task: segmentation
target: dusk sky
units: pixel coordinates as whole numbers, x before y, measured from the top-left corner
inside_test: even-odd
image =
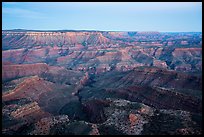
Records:
[[[10,29],[17,29],[50,30],[60,30],[64,29],[71,30],[91,30],[124,31],[149,31],[172,32],[202,32],[202,3],[200,2],[156,2],[126,2],[128,3],[120,2],[76,2],[9,2],[2,2],[2,26],[3,30]]]

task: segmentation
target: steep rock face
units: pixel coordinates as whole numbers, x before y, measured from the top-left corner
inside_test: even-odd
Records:
[[[88,117],[88,120],[92,123],[101,123],[105,121],[106,121],[106,117],[104,112],[104,108],[106,105],[107,107],[109,103],[102,100],[92,100],[88,101],[84,103],[83,104],[83,108]]]
[[[107,72],[106,74],[102,74],[97,77],[93,79],[94,83],[86,87],[79,93],[83,100],[87,99],[92,98],[104,99],[108,97],[115,98],[121,98],[132,101],[141,102],[148,105],[161,109],[161,108],[168,109],[176,109],[189,111],[197,113],[200,113],[202,109],[201,101],[202,89],[202,78],[198,76],[191,75],[184,73],[180,73],[159,68],[150,67],[141,67],[136,69],[124,72]],[[113,75],[115,77],[109,77]]]
[[[202,56],[201,52],[202,50],[200,41],[202,37],[199,33],[185,33],[181,35],[176,33],[175,34],[152,32],[117,32],[81,31],[83,32],[55,31],[42,32],[34,31],[2,31],[3,51],[3,61],[8,61],[16,64],[26,64],[43,62],[52,65],[58,64],[58,65],[66,67],[70,66],[72,68],[77,70],[82,69],[89,71],[88,67],[95,67],[99,64],[106,64],[113,68],[117,68],[117,70],[130,70],[139,64],[145,66],[154,66],[171,69],[179,71],[196,72],[200,72],[202,68]],[[183,41],[183,37],[188,40]],[[97,67],[101,71],[101,67]],[[93,66],[95,62],[96,66]],[[120,64],[126,64],[123,66]],[[77,67],[81,65],[81,68]]]
[[[75,100],[77,101],[78,100],[77,97],[73,96],[72,93],[75,89],[74,87],[70,86],[61,85],[46,81],[41,78],[37,77],[39,76],[33,76],[35,77],[28,78],[26,79],[18,85],[17,86],[16,88],[8,92],[5,92],[2,97],[2,100],[5,101],[9,101],[17,99],[21,99],[25,98],[32,101],[36,101],[38,104],[43,110],[52,114],[58,114],[61,108],[65,105],[71,101]]]
[[[23,78],[17,79],[10,81],[9,81],[3,85],[4,87],[4,92],[2,98],[3,102],[12,102],[16,100],[20,100],[27,99],[31,101],[37,102],[40,108],[41,109],[53,115],[55,115],[59,114],[62,108],[71,102],[79,103],[79,97],[75,96],[82,87],[88,81],[89,77],[88,73],[84,73],[71,70],[68,70],[62,67],[52,66],[45,65],[48,67],[47,70],[41,73],[35,73],[36,76],[33,76],[27,77],[27,75],[22,75]],[[9,86],[12,85],[12,87]]]
[[[202,50],[201,48],[176,48],[172,54],[174,55],[172,56],[181,57],[185,55],[199,56],[203,55],[201,54]]]
[[[37,102],[32,102],[34,103],[27,104],[20,107],[16,110],[11,112],[11,116],[16,119],[21,119],[26,125],[30,125],[29,124],[37,121],[39,120],[41,120],[39,119],[52,115],[42,110],[39,106]]]
[[[23,56],[24,52],[25,54],[26,49],[22,48],[21,49],[11,50],[7,50],[2,52],[2,61],[9,62],[13,62],[14,64],[22,62],[23,58],[22,60]]]
[[[172,92],[169,90],[158,90],[152,89],[148,87],[141,87],[131,86],[131,87],[119,89],[108,90],[106,91],[112,93],[110,94],[115,94],[121,98],[125,98],[124,99],[136,102],[141,102],[147,105],[152,106],[159,109],[167,109],[184,110],[192,112],[200,113],[202,110],[201,100],[188,96],[176,92]]]
[[[162,68],[167,68],[167,65],[165,61],[154,60],[153,63],[154,66]]]
[[[2,89],[2,94],[3,134],[20,135],[77,135],[81,134],[90,135],[99,135],[121,134],[134,135],[157,134],[201,134],[202,104],[202,80],[201,76],[202,68],[202,33],[168,33],[146,32],[110,32],[88,31],[49,31],[45,32],[41,31],[2,31],[3,56]]]
[[[52,45],[50,46],[58,45],[62,46],[63,45],[70,45],[81,44],[84,46],[86,46],[88,44],[105,44],[110,41],[109,39],[105,37],[99,32],[13,32],[5,31],[2,33],[3,37],[3,49],[14,49],[18,48],[22,46],[26,48],[32,47],[30,46],[33,45],[37,45],[35,46],[42,45]],[[24,41],[29,41],[29,44],[24,43]]]
[[[5,101],[17,99],[24,98],[30,98],[32,100],[38,100],[40,94],[44,92],[48,92],[52,90],[51,87],[52,83],[45,81],[37,76],[33,76],[33,77],[26,79],[16,87],[16,88],[9,92],[5,92],[2,97],[2,100]]]
[[[121,59],[117,57],[121,57],[118,55],[121,53],[115,52],[107,52],[107,54],[106,52],[104,56],[101,56],[97,57],[98,60],[103,63],[111,63],[112,61],[116,61]]]
[[[174,71],[169,71],[164,69],[156,68],[137,68],[131,72],[120,80],[121,82],[124,81],[123,85],[130,83],[137,85],[142,85],[159,86],[163,86],[169,88],[184,89],[182,88],[200,90],[202,89],[202,79],[201,77],[193,76],[183,73],[178,73]]]
[[[73,85],[79,83],[79,82],[82,78],[85,75],[81,72],[80,72],[72,70],[68,70],[63,67],[51,66],[49,66],[49,68],[46,72],[41,74],[40,76],[46,80],[49,81],[56,83],[69,85]]]
[[[172,64],[176,64],[173,66],[175,66],[175,70],[185,71],[194,70],[201,70],[202,68],[202,48],[176,48],[172,54],[174,58],[173,59]]]
[[[3,92],[2,98],[4,117],[5,121],[4,122],[4,129],[2,130],[4,134],[31,134],[35,128],[33,124],[39,120],[43,118],[55,115],[61,114],[61,110],[67,105],[69,106],[71,102],[79,103],[79,98],[72,93],[77,93],[80,88],[84,85],[89,78],[88,73],[83,74],[82,72],[72,71],[74,70],[68,70],[62,67],[51,66],[45,65],[48,67],[47,70],[42,73],[35,73],[36,76],[32,76],[28,77],[29,76],[23,74],[21,78],[17,78],[11,81],[6,82],[4,86],[5,88],[10,85],[15,86]],[[37,134],[41,134],[41,130],[44,133],[50,134],[51,131],[47,132],[47,128],[43,129],[39,128],[40,131],[33,132]],[[28,71],[29,69],[23,65],[17,65],[22,67]],[[77,106],[77,111],[79,110],[81,106]],[[27,64],[33,66],[39,64]],[[75,114],[72,118],[76,118]],[[4,63],[8,65],[11,63]],[[28,126],[30,128],[24,128]],[[72,116],[71,114],[68,115]],[[73,113],[79,113],[75,112]]]
[[[28,76],[37,75],[41,74],[47,71],[48,69],[48,65],[44,63],[39,63],[35,64],[31,64],[15,65],[17,64],[13,65],[14,64],[10,65],[3,65],[2,68],[2,77],[3,81],[7,81],[8,80],[17,78],[22,77]]]
[[[115,88],[134,85],[152,86],[156,86],[168,88],[181,89],[183,89],[202,90],[202,78],[201,76],[197,76],[184,73],[179,73],[175,71],[153,67],[139,67],[132,70],[131,70],[124,72],[117,72],[117,71],[99,75],[96,77],[97,83],[93,83],[97,86],[101,88],[105,87],[108,88]],[[109,76],[114,76],[115,77],[111,77]]]
[[[144,63],[142,64],[150,66],[153,62],[153,58],[154,59],[151,55],[150,57],[146,52],[145,54],[146,50],[142,49],[132,49],[130,52],[133,59],[140,63]]]
[[[62,56],[58,58],[57,59],[57,63],[60,65],[64,65],[71,64],[73,62],[76,64],[81,63],[83,64],[84,62],[84,64],[89,62],[92,59],[96,58],[96,57],[104,55],[104,52],[99,50],[100,51],[95,50],[93,51],[70,51],[68,55]]]

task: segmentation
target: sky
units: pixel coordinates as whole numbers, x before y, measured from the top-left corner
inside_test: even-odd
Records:
[[[113,31],[149,31],[172,32],[202,32],[202,2],[2,2],[2,30],[15,29],[44,30],[90,30]]]

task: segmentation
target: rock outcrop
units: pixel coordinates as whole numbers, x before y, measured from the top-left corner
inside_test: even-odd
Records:
[[[48,72],[48,65],[44,63],[39,63],[35,64],[25,64],[21,65],[17,64],[5,65],[2,66],[2,79],[3,81],[7,81],[13,79],[22,77],[35,75],[39,75],[46,72],[47,70]]]
[[[200,72],[202,69],[202,44],[197,41],[201,41],[201,37],[200,34],[189,33],[185,33],[181,35],[177,34],[162,33],[156,32],[119,32],[81,31],[74,32],[64,31],[60,32],[60,31],[47,32],[29,31],[18,32],[12,31],[2,31],[3,53],[2,60],[6,62],[11,62],[15,64],[19,64],[46,63],[50,65],[59,65],[68,68],[68,66],[73,69],[89,71],[89,67],[96,69],[91,73],[99,73],[109,71],[109,68],[124,71],[130,70],[138,66],[155,66],[179,71],[194,72]],[[109,67],[101,68],[100,64],[104,64]],[[189,40],[186,41],[182,40],[182,36]]]
[[[2,104],[2,133],[5,135],[164,135],[168,134],[173,135],[200,135],[202,132],[202,88],[202,33],[194,33],[134,32],[87,31],[44,31],[11,30],[7,31],[2,31]]]

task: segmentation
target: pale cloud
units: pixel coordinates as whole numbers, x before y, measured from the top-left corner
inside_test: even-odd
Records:
[[[114,13],[121,14],[121,16],[124,12],[125,14],[128,13],[132,14],[136,12],[165,12],[163,11],[172,12],[178,12],[183,11],[181,12],[190,11],[197,11],[202,9],[202,3],[200,2],[58,2],[60,3],[51,2],[45,3],[47,2],[45,2],[38,4],[39,3],[33,4],[31,5],[35,6],[39,6],[42,8],[47,9],[51,9],[69,11],[84,11],[84,12],[92,10],[95,11],[105,13],[109,12]]]
[[[180,10],[192,8],[196,8],[198,6],[202,7],[202,3],[200,2],[62,2],[58,3],[44,3],[44,6],[50,6],[54,7],[67,8],[70,6],[81,6],[89,8],[94,7],[98,7],[109,8],[109,7],[129,9],[142,10],[174,10],[172,9]]]
[[[26,2],[25,4],[29,7],[35,8],[33,7],[45,9],[66,10],[64,11],[71,10],[95,10],[99,11],[100,10],[104,12],[105,11],[110,10],[119,12],[126,11],[134,12],[135,11],[162,11],[181,11],[190,10],[195,10],[198,8],[202,9],[202,2],[39,2],[41,3],[35,2]],[[23,3],[21,2],[17,3],[12,3],[15,4],[20,5]],[[7,2],[6,4],[12,4],[8,2]]]
[[[94,28],[100,30],[109,29],[113,29],[117,30],[122,29],[122,26],[124,26],[124,30],[137,30],[136,26],[140,26],[139,29],[141,30],[152,29],[152,30],[156,29],[164,31],[169,30],[176,30],[175,27],[180,25],[181,27],[176,31],[182,30],[181,28],[188,30],[192,28],[200,28],[202,25],[202,2],[136,2],[20,2],[14,3],[2,2],[2,15],[3,23],[9,26],[18,26],[15,28],[19,28],[19,26],[33,26],[44,29],[47,28],[53,29],[54,28],[66,28],[75,29]],[[150,23],[153,27],[146,28],[151,25]],[[11,22],[11,19],[16,20]]]
[[[118,8],[116,9],[122,9],[130,11],[161,11],[174,11],[172,10],[181,11],[192,9],[197,9],[198,7],[202,8],[202,3],[200,2],[126,2],[128,3],[120,2],[116,3],[112,2],[110,3],[105,3],[99,4],[101,3],[95,3],[95,6],[101,6],[106,5],[110,7],[113,6]],[[90,4],[91,6],[91,3]]]
[[[47,17],[43,14],[39,12],[29,10],[25,9],[15,8],[8,8],[4,7],[6,8],[3,7],[2,9],[2,13],[6,15],[7,14],[9,14],[16,17],[31,18],[36,18],[34,19],[39,18],[37,19],[41,18],[43,18]]]

